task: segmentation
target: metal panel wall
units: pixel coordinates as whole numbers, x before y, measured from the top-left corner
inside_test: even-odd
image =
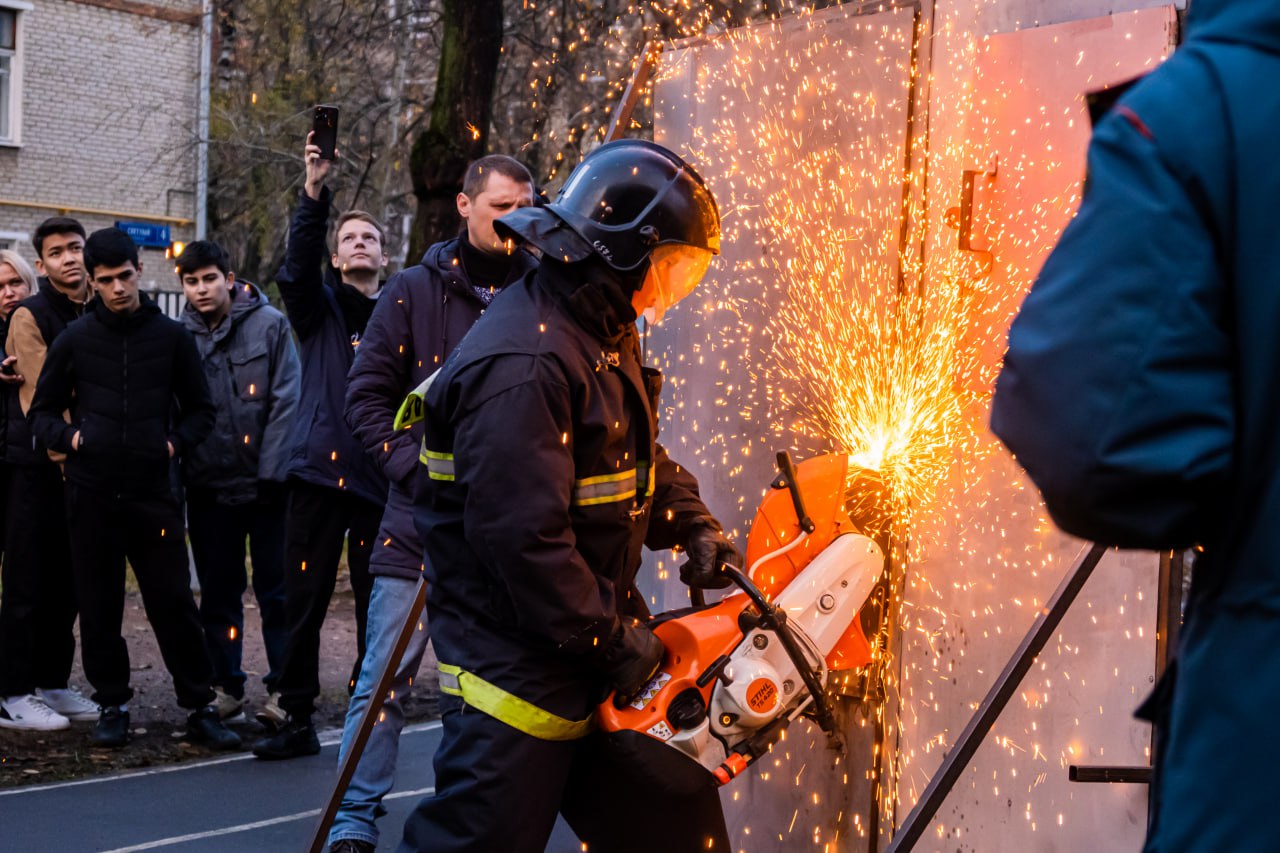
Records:
[[[725,227],[724,251],[699,289],[651,333],[650,359],[666,371],[661,436],[673,457],[695,471],[709,505],[742,544],[760,497],[774,475],[773,450],[790,449],[801,459],[827,449],[817,438],[791,433],[802,388],[776,370],[780,341],[772,320],[796,289],[813,285],[812,272],[788,266],[812,256],[819,231],[840,242],[822,279],[845,299],[886,282],[895,287],[903,189],[913,9],[897,9],[867,16],[839,9],[742,31],[665,54],[655,89],[656,139],[689,157],[708,181],[719,202]],[[726,811],[737,850],[865,849],[873,799],[865,774],[871,765],[872,733],[864,717],[849,710],[849,761],[839,763],[820,732],[801,721],[773,755],[725,790]],[[686,592],[673,576],[671,555],[657,555],[644,590],[655,610],[687,605]]]
[[[977,396],[968,414],[973,436],[941,487],[942,503],[953,509],[914,531],[920,545],[911,564],[902,620],[899,819],[904,817],[1032,621],[1082,546],[1052,527],[1034,489],[986,429],[989,387],[1002,357],[1007,329],[1022,297],[1078,203],[1090,127],[1082,94],[1132,78],[1155,66],[1171,50],[1176,20],[1168,7],[1008,32],[977,40],[962,166],[981,172],[974,184],[972,246],[987,252],[972,259],[990,268],[969,347],[980,361],[970,379]],[[1003,851],[1139,848],[1145,826],[1147,786],[1071,783],[1069,765],[1147,766],[1151,730],[1130,715],[1154,682],[1158,565],[1154,554],[1112,554],[1105,558],[944,806],[920,849]],[[929,259],[931,273],[954,249],[955,231],[945,228]],[[959,197],[935,195],[933,213]]]

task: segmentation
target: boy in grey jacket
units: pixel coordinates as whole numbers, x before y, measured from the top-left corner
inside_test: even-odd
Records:
[[[300,390],[300,367],[288,320],[250,283],[236,280],[225,252],[214,242],[199,241],[189,244],[177,260],[177,271],[187,299],[182,321],[195,338],[217,413],[212,435],[184,455],[183,472],[187,495],[190,542],[202,591],[200,608],[206,643],[213,664],[218,710],[224,720],[242,720],[246,677],[241,668],[244,619],[242,597],[246,588],[245,543],[247,537],[253,568],[253,588],[261,612],[263,638],[270,670],[264,679],[268,694],[274,691],[287,637],[283,584],[285,503],[283,489],[290,452],[290,432]]]

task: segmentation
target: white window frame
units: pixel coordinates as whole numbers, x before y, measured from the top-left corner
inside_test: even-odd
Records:
[[[25,39],[24,35],[26,14],[33,10],[35,6],[25,0],[0,0],[0,9],[16,12],[15,19],[15,48],[11,56],[11,65],[9,73],[9,121],[10,133],[8,137],[0,138],[0,147],[20,147],[22,139],[23,74],[25,46]]]
[[[27,232],[9,231],[0,230],[0,250],[5,249],[17,250],[20,244],[25,243],[29,244],[30,236]]]

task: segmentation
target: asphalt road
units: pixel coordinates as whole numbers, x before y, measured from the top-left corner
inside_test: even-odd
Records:
[[[318,756],[281,762],[261,762],[247,754],[90,779],[0,791],[0,847],[6,850],[45,853],[128,853],[135,851],[172,851],[182,853],[307,851],[319,812],[329,794],[336,774],[337,732],[322,737],[323,749]],[[377,850],[394,851],[398,845],[405,818],[419,800],[433,791],[432,757],[441,737],[438,721],[407,727],[402,735],[397,787],[384,803],[389,813],[379,821],[382,837]],[[560,822],[547,849],[548,853],[577,853],[581,847],[566,826]]]

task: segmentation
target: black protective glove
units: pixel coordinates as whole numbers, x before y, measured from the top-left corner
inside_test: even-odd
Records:
[[[689,559],[680,567],[680,579],[688,586],[701,589],[724,589],[732,584],[731,578],[720,569],[724,563],[739,569],[743,567],[743,558],[732,543],[717,526],[702,525],[692,529],[686,548]]]
[[[608,683],[615,691],[614,705],[620,708],[630,703],[649,682],[658,670],[665,656],[665,648],[660,640],[647,626],[635,619],[623,616],[619,625],[613,632],[601,658],[601,665]]]

